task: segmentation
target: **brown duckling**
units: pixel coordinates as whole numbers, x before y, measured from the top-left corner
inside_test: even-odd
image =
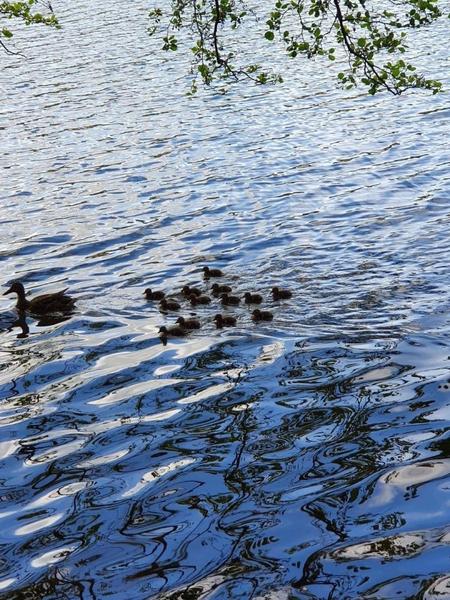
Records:
[[[194,294],[190,294],[192,295],[188,298],[192,306],[199,304],[205,305],[210,303],[212,301],[211,300],[208,296],[204,295],[197,296]]]
[[[217,329],[222,328],[225,326],[235,326],[236,324],[236,318],[232,316],[224,315],[220,314],[216,314],[214,318],[214,320],[216,324]]]
[[[217,268],[212,268],[211,270],[208,266],[204,266],[206,267],[203,267],[204,277],[207,279],[213,277],[222,277],[224,274],[221,270]]]
[[[180,326],[184,328],[189,330],[196,329],[200,329],[200,321],[194,318],[185,318],[181,315],[176,321]]]
[[[255,321],[272,321],[273,319],[273,314],[269,311],[257,309],[255,309],[252,314],[252,319]]]
[[[150,288],[146,288],[144,292],[145,295],[147,300],[161,300],[166,297],[165,296],[165,292],[161,291],[154,291]]]
[[[238,305],[240,302],[240,298],[237,296],[230,295],[226,293],[221,295],[221,301],[223,305]]]
[[[280,289],[277,287],[273,287],[272,290],[272,294],[273,298],[276,302],[276,300],[288,299],[292,297],[292,292],[286,289]]]
[[[180,304],[176,301],[170,298],[166,299],[167,298],[163,298],[160,303],[160,310],[165,311],[169,310],[170,311],[176,311],[180,309],[181,308]]]
[[[61,312],[68,312],[74,307],[76,300],[65,293],[67,288],[58,292],[41,295],[28,300],[26,297],[24,286],[21,282],[15,281],[3,295],[7,295],[11,293],[17,293],[17,299],[16,307],[18,311],[28,311],[35,314],[45,314]]]
[[[159,333],[161,338],[174,337],[182,337],[187,335],[188,331],[183,328],[184,327],[176,326],[172,326],[168,328],[165,326],[161,326],[159,329]]]
[[[215,282],[212,286],[212,293],[214,296],[218,296],[224,293],[229,293],[233,290],[230,286],[226,285],[220,285],[216,283]]]
[[[193,294],[196,296],[200,296],[202,293],[200,289],[195,287],[192,287],[188,285],[184,285],[181,291],[182,295],[188,298]]]
[[[247,304],[261,304],[263,300],[262,296],[258,294],[252,294],[248,292],[246,292],[244,296],[245,302]]]

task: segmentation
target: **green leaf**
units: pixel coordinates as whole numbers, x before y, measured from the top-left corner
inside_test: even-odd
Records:
[[[268,3],[252,3],[252,10],[246,10],[246,0],[153,0],[162,7],[153,9],[152,33],[164,38],[164,49],[175,50],[178,46],[177,39],[172,36],[182,29],[189,39],[197,39],[191,54],[193,77],[198,76],[207,85],[227,78],[231,81],[251,80],[258,83],[274,83],[280,80],[279,76],[270,72],[255,72],[250,65],[244,63],[245,57],[253,48],[248,49],[248,30],[258,32],[260,25],[265,23],[261,36],[271,42],[276,38],[283,42],[287,56],[307,59],[324,57],[332,61],[336,55],[347,54],[350,69],[338,74],[339,83],[350,88],[362,83],[370,94],[386,91],[398,95],[413,87],[436,92],[439,83],[416,74],[406,60],[400,60],[407,47],[406,31],[411,27],[418,28],[429,25],[443,13],[437,6],[444,4],[444,0],[391,0],[387,2],[362,0],[272,0]],[[31,6],[41,7],[40,0],[8,1],[0,0],[0,15],[4,16],[1,8],[7,4],[10,12],[5,16],[17,17],[28,23],[47,17],[33,13]],[[230,41],[229,30],[236,30],[242,26],[244,30]],[[255,42],[254,53],[258,49]]]

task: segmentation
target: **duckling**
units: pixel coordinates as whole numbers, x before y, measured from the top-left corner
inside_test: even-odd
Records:
[[[230,295],[226,293],[221,295],[221,300],[223,305],[238,305],[240,302],[240,298],[237,296]]]
[[[148,289],[145,289],[144,294],[145,295],[147,300],[161,300],[166,297],[165,296],[165,292],[161,291],[154,291],[150,288],[146,288]]]
[[[274,287],[272,288],[272,292],[273,300],[275,300],[288,299],[292,297],[292,292],[286,289],[279,289],[278,287]]]
[[[28,311],[35,314],[46,314],[60,312],[68,312],[74,307],[76,300],[65,293],[67,288],[58,292],[41,295],[29,300],[26,297],[24,286],[20,281],[15,281],[3,295],[7,295],[11,293],[17,293],[17,298],[16,309],[19,311]]]
[[[235,326],[236,324],[236,318],[232,316],[224,315],[220,314],[216,314],[213,320],[215,321],[217,329],[222,328],[225,326]]]
[[[182,295],[188,298],[193,294],[196,296],[200,296],[202,293],[200,289],[195,287],[192,287],[188,285],[184,285],[181,291]]]
[[[176,322],[182,327],[189,330],[194,329],[200,329],[200,323],[197,319],[191,318],[185,318],[181,315],[177,320]]]
[[[225,274],[219,269],[215,268],[211,269],[207,266],[205,266],[204,268],[203,266],[204,277],[207,279],[213,277],[221,277]]]
[[[188,331],[183,328],[184,327],[176,326],[172,326],[168,328],[165,326],[161,326],[159,329],[159,333],[161,338],[174,337],[182,337],[187,335]]]
[[[218,296],[224,293],[229,293],[233,290],[230,286],[226,285],[220,285],[216,283],[215,282],[212,286],[212,293],[214,296]]]
[[[180,304],[176,301],[170,298],[166,299],[167,298],[163,298],[160,303],[160,310],[165,311],[169,310],[170,311],[176,311],[180,309],[181,308]]]
[[[255,309],[252,314],[252,319],[255,321],[272,321],[273,319],[273,315],[270,311]]]
[[[261,304],[263,299],[261,295],[257,294],[252,294],[248,292],[246,292],[244,296],[245,302],[247,304]]]
[[[196,296],[195,294],[191,294],[189,298],[191,305],[194,306],[198,304],[202,304],[203,305],[210,304],[211,300],[208,296],[204,295]]]

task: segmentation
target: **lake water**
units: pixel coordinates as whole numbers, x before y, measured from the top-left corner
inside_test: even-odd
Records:
[[[67,321],[50,324],[28,318],[29,336],[18,338],[10,297],[1,298],[0,387],[0,598],[11,600],[272,599],[450,598],[450,303],[448,258],[450,247],[449,96],[414,93],[397,98],[338,91],[324,62],[291,64],[288,84],[273,88],[237,86],[227,96],[201,91],[193,100],[186,97],[185,62],[157,54],[145,33],[147,4],[80,0],[57,8],[65,28],[61,33],[29,28],[21,43],[28,59],[0,56],[2,156],[0,284],[20,278],[33,295],[67,286],[78,299],[77,312]],[[244,307],[231,311],[239,317],[236,329],[217,331],[210,320],[218,306],[197,310],[204,324],[201,331],[162,346],[157,336],[158,326],[174,321],[142,298],[145,286],[177,291],[185,282],[202,282],[202,265],[223,267],[234,289],[266,292],[275,284],[293,289],[294,299],[274,306],[274,322],[254,325]],[[448,19],[416,37],[417,50],[432,75],[448,79]]]

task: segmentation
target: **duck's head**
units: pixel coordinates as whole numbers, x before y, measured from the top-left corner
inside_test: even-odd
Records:
[[[7,291],[3,293],[3,295],[7,295],[13,293],[15,293],[19,295],[19,296],[23,295],[24,297],[25,293],[24,285],[20,282],[16,281],[12,283],[10,287]]]
[[[214,318],[214,321],[219,322],[220,322],[224,319],[223,318],[221,314],[216,314]]]
[[[188,285],[184,285],[181,291],[182,291],[183,294],[188,295],[190,294],[190,286]]]
[[[279,288],[277,287],[273,287],[271,291],[272,291],[272,294],[277,294],[279,292]]]
[[[244,294],[244,298],[247,300],[251,299],[251,293],[249,292],[247,292]]]
[[[208,266],[204,266],[206,267],[202,267],[204,268],[202,269],[205,275],[209,274],[210,270]]]
[[[183,316],[181,316],[176,320],[176,324],[177,323],[181,325],[184,325],[185,324],[185,320]]]
[[[167,334],[167,328],[166,326],[162,326],[159,328],[159,332],[162,334]]]
[[[259,318],[261,314],[261,313],[260,309],[255,309],[252,313],[252,314],[255,318]]]

